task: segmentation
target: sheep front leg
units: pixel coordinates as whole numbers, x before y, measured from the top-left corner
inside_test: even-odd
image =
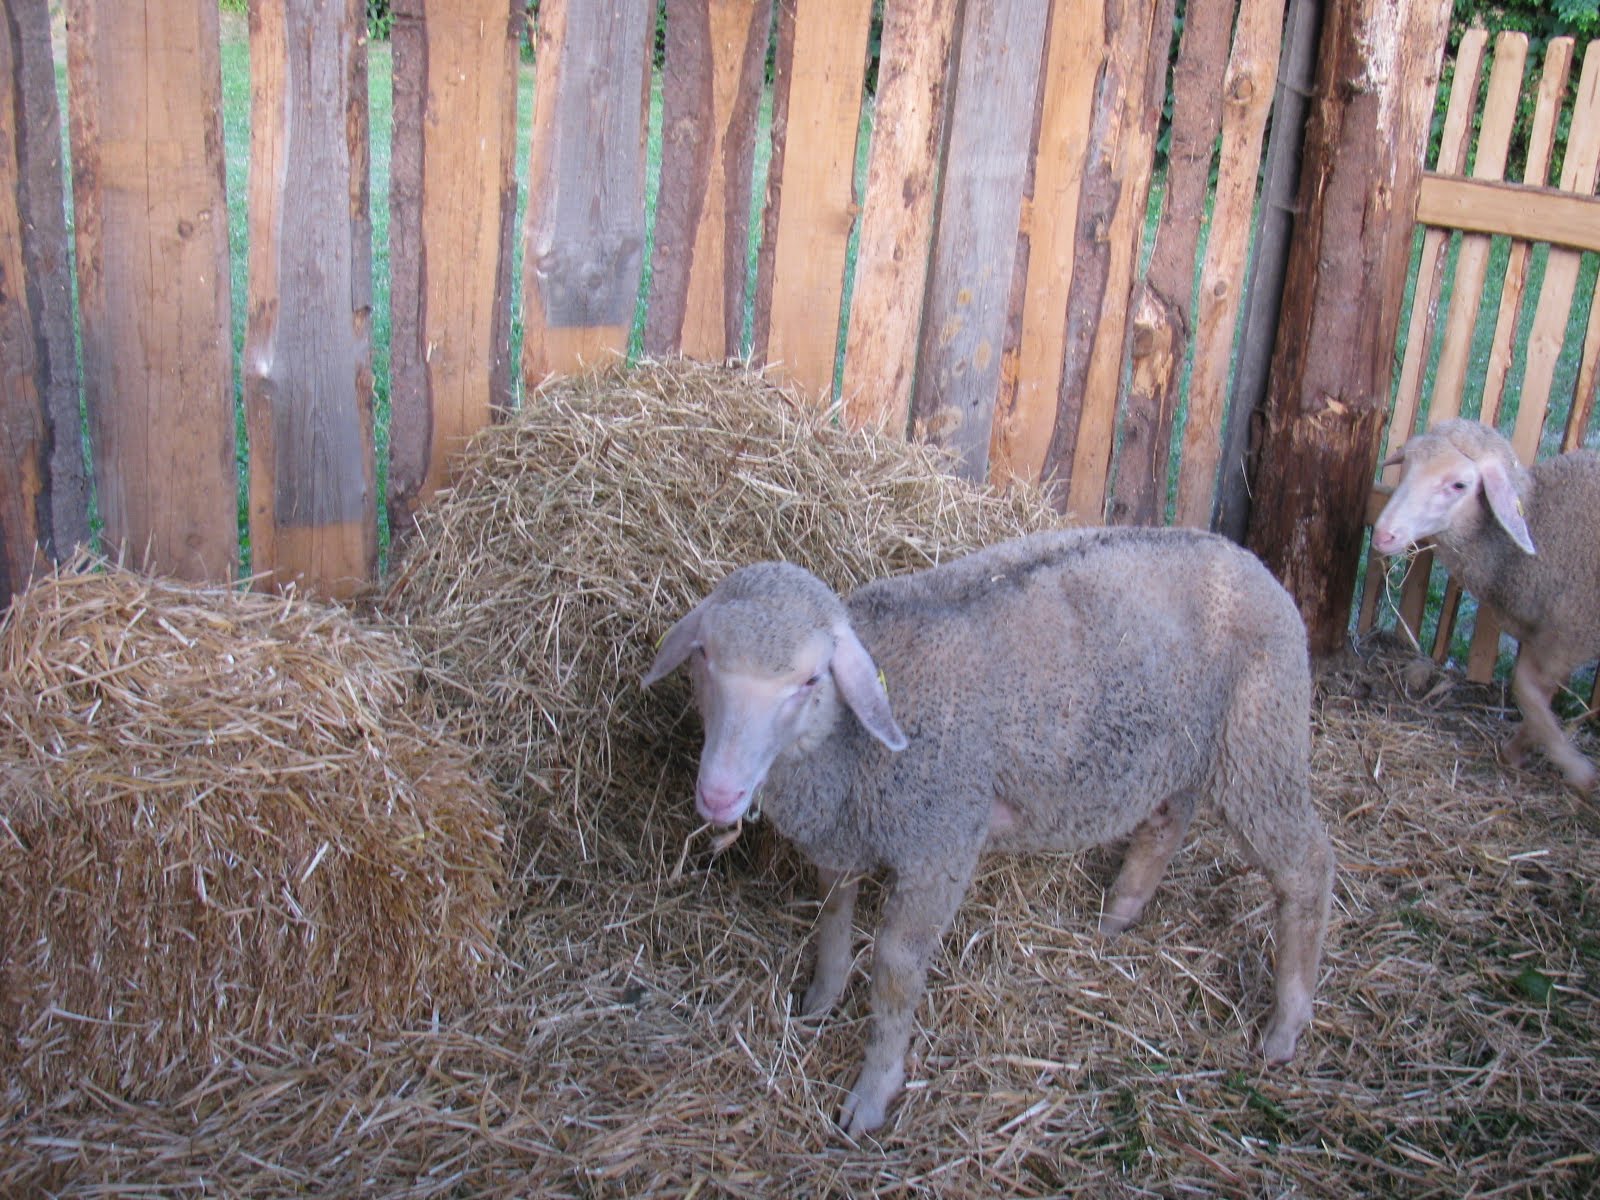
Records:
[[[957,866],[941,865],[925,876],[898,875],[886,903],[873,958],[871,1027],[862,1067],[840,1111],[839,1122],[855,1137],[882,1126],[888,1106],[904,1086],[905,1064],[916,1008],[924,992],[928,966],[965,893],[977,860]]]
[[[1581,793],[1590,793],[1596,788],[1597,770],[1567,737],[1549,703],[1555,690],[1570,674],[1571,666],[1547,663],[1535,648],[1524,645],[1513,674],[1513,694],[1523,718],[1523,723],[1506,746],[1505,757],[1512,765],[1520,765],[1524,761],[1529,743],[1539,746],[1560,770],[1570,785]]]
[[[815,960],[813,976],[802,1003],[802,1017],[818,1016],[830,1011],[839,1001],[845,989],[852,961],[853,914],[859,879],[846,872],[837,872],[818,866],[817,871],[821,908],[815,932]]]

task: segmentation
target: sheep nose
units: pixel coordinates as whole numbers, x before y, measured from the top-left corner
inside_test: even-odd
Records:
[[[697,810],[703,818],[715,824],[730,825],[742,816],[747,806],[748,789],[735,787],[701,780],[697,785]]]
[[[1397,534],[1390,530],[1380,526],[1375,526],[1372,535],[1371,544],[1374,551],[1381,555],[1391,555],[1401,548],[1400,540]]]

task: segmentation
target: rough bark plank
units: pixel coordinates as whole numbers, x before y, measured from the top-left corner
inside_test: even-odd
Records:
[[[1103,516],[1123,355],[1126,320],[1148,194],[1156,133],[1165,91],[1165,72],[1173,18],[1173,0],[1148,5],[1126,0],[1107,0],[1103,11],[1108,50],[1097,77],[1076,222],[1077,245],[1066,322],[1065,351],[1055,423],[1040,475],[1059,506],[1080,520],[1098,522]]]
[[[1325,656],[1342,646],[1363,533],[1363,513],[1388,404],[1391,357],[1405,282],[1426,133],[1450,9],[1442,0],[1398,8],[1387,0],[1335,0],[1328,10],[1302,178],[1302,207],[1285,287],[1282,324],[1269,385],[1266,437],[1247,542],[1285,584],[1306,619],[1312,653]]]
[[[1235,541],[1244,542],[1252,499],[1251,484],[1258,459],[1267,388],[1297,210],[1306,111],[1313,88],[1323,0],[1288,0],[1279,72],[1274,91],[1271,121],[1244,298],[1244,313],[1237,340],[1236,365],[1225,417],[1212,528]]]
[[[1150,525],[1164,521],[1172,429],[1192,328],[1194,283],[1200,233],[1204,221],[1214,148],[1222,120],[1223,81],[1236,9],[1235,0],[1189,0],[1173,77],[1171,136],[1166,184],[1153,252],[1145,278],[1136,290],[1128,346],[1132,378],[1123,404],[1113,489],[1106,515],[1112,523]]]
[[[250,300],[244,360],[244,395],[250,447],[252,569],[263,589],[293,584],[326,596],[348,597],[374,577],[377,556],[370,340],[371,252],[365,15],[359,0],[324,5],[314,0],[253,0],[250,9],[252,104],[250,195]]]
[[[1045,29],[1045,7],[1029,0],[998,0],[965,8],[925,314],[920,335],[912,407],[913,436],[950,448],[960,457],[959,473],[974,481],[988,478],[988,457],[1031,139]]]
[[[49,6],[46,0],[0,0],[0,78],[11,85],[0,89],[0,480],[0,608],[48,558],[60,559],[88,537],[87,486],[78,411],[78,379],[70,301],[69,259],[65,224],[61,124],[52,58]]]
[[[754,343],[754,359],[772,365],[823,404],[832,393],[848,236],[855,214],[853,175],[872,0],[842,0],[830,5],[780,0],[772,134],[773,142],[763,240],[758,266]]]
[[[190,579],[230,579],[236,571],[238,548],[227,221],[220,108],[219,22],[216,5],[205,0],[163,4],[142,0],[116,5],[74,0],[67,6],[75,225],[85,401],[89,416],[103,545],[155,570]]]
[[[544,0],[539,9],[536,92],[530,155],[530,191],[525,225],[523,382],[529,391],[551,373],[573,371],[586,362],[625,351],[637,303],[643,262],[645,154],[649,92],[650,44],[655,14],[654,0],[619,0],[604,5],[576,0]]]
[[[1209,528],[1215,510],[1228,382],[1243,299],[1249,239],[1266,124],[1280,58],[1285,0],[1242,0],[1223,87],[1221,147],[1212,223],[1202,266],[1195,326],[1187,415],[1182,442],[1175,510],[1176,523]]]
[[[738,354],[745,296],[749,194],[764,61],[771,16],[771,0],[667,0],[661,177],[654,230],[651,292],[644,336],[645,352],[656,356],[679,353],[713,362]]]
[[[957,0],[907,0],[886,6],[883,19],[878,82],[842,384],[845,420],[854,427],[872,426],[903,435],[908,427],[920,324],[931,255],[931,242]]]
[[[392,540],[404,537],[419,506],[449,481],[448,463],[465,441],[511,405],[510,336],[512,242],[517,192],[515,173],[517,76],[523,5],[516,0],[394,0],[392,33],[394,109],[390,194],[391,302],[389,525]]]
[[[1066,316],[1075,259],[1076,217],[1095,86],[1107,48],[1102,17],[1103,0],[1058,0],[1053,8],[1045,60],[1040,126],[1033,162],[1033,187],[1024,209],[1027,259],[1014,380],[1004,376],[994,418],[990,450],[990,479],[1002,488],[1015,478],[1033,483],[1040,478],[1056,420],[1066,335]]]

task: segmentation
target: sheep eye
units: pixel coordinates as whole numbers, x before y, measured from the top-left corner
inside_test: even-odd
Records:
[[[810,689],[820,683],[821,677],[821,673],[812,675],[803,686]]]
[[[1468,483],[1463,480],[1456,480],[1451,485],[1454,490],[1458,492],[1462,492],[1466,491],[1468,487]]]

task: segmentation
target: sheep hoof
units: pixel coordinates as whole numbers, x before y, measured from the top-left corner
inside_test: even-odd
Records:
[[[811,982],[803,997],[799,1015],[803,1018],[819,1018],[825,1016],[833,1010],[842,996],[843,987],[835,985],[818,977]]]
[[[904,1082],[904,1066],[898,1065],[892,1068],[880,1070],[864,1067],[840,1109],[839,1123],[853,1139],[879,1128],[884,1123],[888,1106],[901,1089]]]
[[[1117,915],[1108,911],[1102,914],[1099,924],[1099,932],[1103,937],[1114,938],[1126,931],[1133,923],[1133,918]]]

